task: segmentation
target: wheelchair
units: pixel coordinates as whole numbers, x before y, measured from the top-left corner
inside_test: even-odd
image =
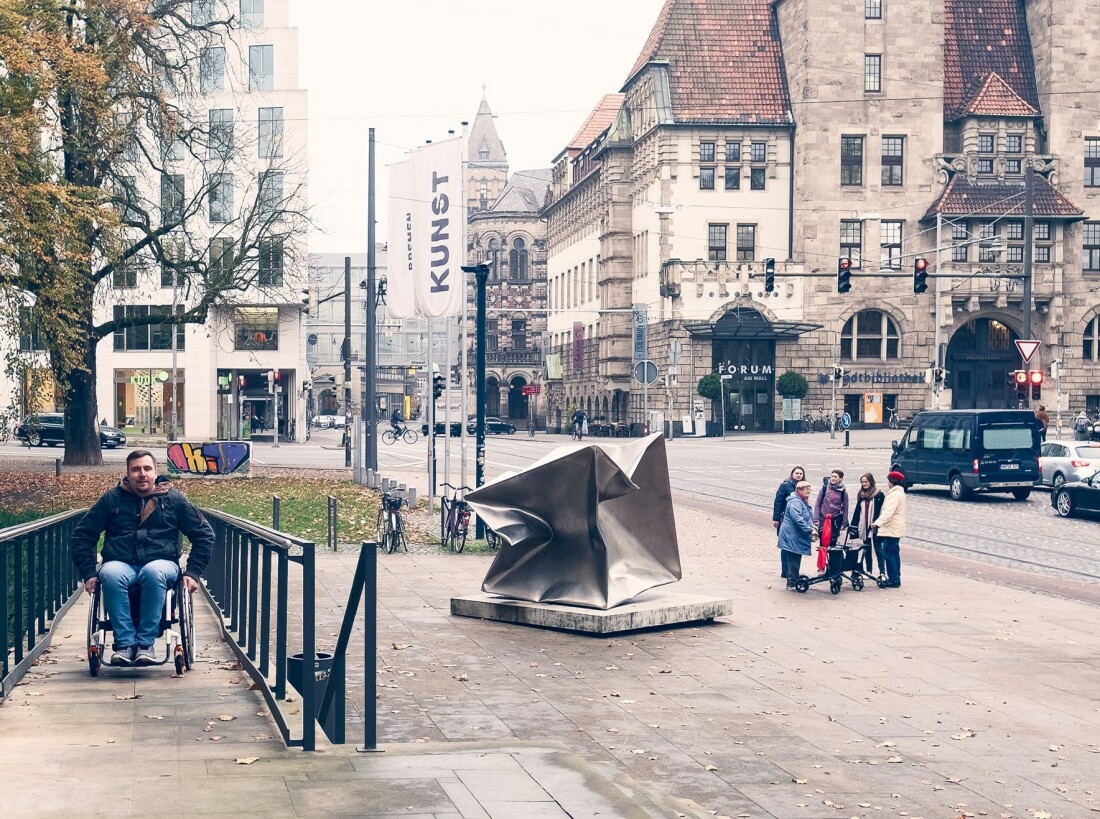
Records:
[[[184,588],[182,572],[175,585],[167,589],[164,609],[158,629],[158,640],[162,637],[166,638],[163,658],[149,665],[123,666],[131,669],[158,666],[173,662],[177,675],[182,675],[185,670],[191,670],[195,657],[195,632],[192,597]],[[102,587],[98,582],[90,600],[87,637],[87,656],[90,675],[96,677],[103,663],[109,642],[107,637],[112,628],[105,606]],[[129,591],[131,612],[140,612],[140,587],[134,586]]]

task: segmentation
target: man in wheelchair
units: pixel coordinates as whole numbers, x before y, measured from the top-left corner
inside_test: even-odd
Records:
[[[114,636],[112,665],[152,665],[158,662],[153,649],[158,634],[168,588],[180,581],[181,533],[189,538],[191,547],[182,583],[187,594],[195,591],[210,558],[215,533],[200,512],[165,477],[157,478],[157,458],[148,450],[135,450],[128,455],[126,476],[95,503],[72,532],[71,556],[90,595],[99,583]],[[135,621],[130,602],[130,588],[140,588],[140,608]],[[96,571],[96,546],[103,533],[102,566]]]

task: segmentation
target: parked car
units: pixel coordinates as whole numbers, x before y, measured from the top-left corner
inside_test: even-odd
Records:
[[[889,468],[904,473],[906,488],[914,484],[948,485],[952,499],[962,500],[975,491],[1008,491],[1018,500],[1026,499],[1040,479],[1040,423],[1029,410],[952,410],[923,412],[917,414],[900,442],[892,442],[893,453]]]
[[[337,415],[333,417],[333,421],[332,426],[336,429],[343,429],[347,428],[348,424],[348,420],[346,416]]]
[[[60,413],[40,413],[26,417],[15,429],[14,436],[23,441],[29,446],[49,446],[64,445],[64,416]],[[101,448],[113,448],[125,445],[127,440],[124,432],[118,428],[102,425],[98,427]]]
[[[1049,440],[1041,445],[1041,453],[1042,461],[1041,465],[1042,477],[1041,482],[1056,489],[1066,482],[1079,481],[1090,476],[1100,468],[1100,441],[1087,442],[1062,439],[1063,440]]]
[[[313,422],[315,427],[320,428],[333,428],[336,420],[336,416],[331,414],[316,415]]]
[[[1100,513],[1100,469],[1080,481],[1066,482],[1051,492],[1051,504],[1060,516],[1068,517],[1081,513]]]
[[[485,428],[486,434],[515,434],[516,426],[496,416],[485,418]],[[467,425],[467,430],[470,435],[476,435],[476,418],[471,418]]]
[[[450,427],[450,433],[451,437],[460,437],[462,426],[460,421],[452,421]],[[441,421],[436,421],[434,425],[435,435],[439,436],[444,434],[445,422]],[[427,437],[428,431],[428,425],[425,421],[421,426],[421,434]]]

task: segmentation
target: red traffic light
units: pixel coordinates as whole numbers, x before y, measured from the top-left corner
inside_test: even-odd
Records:
[[[1022,386],[1028,384],[1028,372],[1020,370],[1015,372],[1015,380],[1016,384]]]
[[[844,270],[850,269],[851,265],[851,259],[846,257],[842,257],[839,261],[839,269]]]
[[[915,260],[915,270],[922,271],[928,268],[928,261],[923,258],[919,258]]]
[[[1029,373],[1030,382],[1034,385],[1041,385],[1043,382],[1043,372],[1036,370]]]

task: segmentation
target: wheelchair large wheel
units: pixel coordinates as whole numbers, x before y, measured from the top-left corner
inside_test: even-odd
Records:
[[[178,657],[176,663],[177,673],[182,673],[181,666],[189,671],[193,667],[195,655],[195,633],[192,594],[181,584],[179,588],[178,598],[178,610],[180,643],[182,663]]]
[[[98,672],[102,662],[105,640],[102,625],[103,619],[103,602],[101,589],[97,583],[95,590],[90,594],[87,637],[86,643],[89,672],[92,677],[98,676]]]

